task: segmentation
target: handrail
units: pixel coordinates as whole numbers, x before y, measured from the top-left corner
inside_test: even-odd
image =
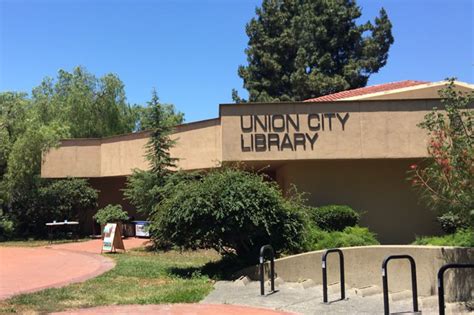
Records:
[[[265,253],[266,251],[270,251],[270,265],[271,287],[271,291],[274,292],[275,290],[274,279],[275,275],[274,268],[274,251],[272,246],[270,245],[265,245],[261,247],[260,252],[260,261],[259,259],[260,265],[260,289],[261,295],[265,295],[264,284],[264,261]]]
[[[439,314],[441,315],[445,315],[445,310],[444,289],[444,275],[445,271],[449,269],[470,268],[474,268],[474,264],[463,264],[453,263],[451,264],[447,264],[442,266],[439,270],[437,275],[438,281],[438,292]]]
[[[389,308],[389,299],[388,284],[388,280],[387,265],[390,260],[395,259],[409,259],[411,267],[412,288],[413,308],[413,312],[419,312],[418,306],[417,293],[416,269],[415,259],[409,255],[392,255],[387,257],[383,260],[382,267],[383,290],[384,306],[384,315],[390,315]]]
[[[335,252],[339,254],[340,270],[340,282],[341,296],[341,300],[345,300],[345,287],[344,264],[344,256],[342,250],[338,249],[329,249],[324,252],[324,253],[322,257],[322,267],[323,289],[323,301],[324,303],[328,303],[328,299],[327,276],[327,257],[329,253],[331,253]]]

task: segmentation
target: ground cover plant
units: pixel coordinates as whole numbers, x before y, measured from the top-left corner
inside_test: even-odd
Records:
[[[375,234],[369,231],[369,229],[363,227],[356,226],[352,227],[347,227],[340,231],[326,231],[315,227],[311,227],[308,233],[307,240],[308,243],[307,250],[318,250],[332,248],[359,246],[378,245],[380,244],[376,238]]]
[[[470,229],[460,229],[454,233],[442,236],[429,236],[417,237],[416,241],[412,244],[419,245],[447,246],[473,247],[474,247],[474,230]]]
[[[360,215],[357,211],[346,205],[327,205],[319,207],[307,207],[308,219],[305,240],[306,238],[306,250],[317,250],[331,248],[359,246],[376,245],[380,244],[377,240],[376,235],[367,228],[358,226]]]
[[[73,308],[78,308],[116,304],[140,304],[183,303],[197,302],[204,298],[212,289],[213,283],[209,278],[197,271],[189,275],[179,271],[194,268],[198,269],[207,263],[218,260],[220,256],[213,251],[204,251],[182,252],[172,251],[158,253],[141,250],[133,250],[123,254],[107,255],[116,261],[116,267],[110,271],[98,277],[82,283],[73,284],[62,288],[47,289],[36,293],[25,294],[0,302],[0,313],[25,313],[32,312],[43,313],[63,310]]]

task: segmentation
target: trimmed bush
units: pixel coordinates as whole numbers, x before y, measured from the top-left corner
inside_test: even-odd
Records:
[[[467,221],[462,219],[459,215],[452,212],[447,212],[437,218],[437,220],[440,224],[443,231],[448,234],[452,234],[454,233],[459,229],[467,228],[470,225],[466,222]]]
[[[376,245],[380,244],[377,240],[375,234],[371,232],[366,228],[356,226],[354,227],[347,227],[342,231],[326,231],[313,227],[309,229],[308,238],[309,241],[307,250],[316,250],[333,248],[359,246]]]
[[[293,202],[284,199],[280,190],[274,182],[268,181],[262,176],[252,173],[232,168],[224,168],[211,171],[205,175],[185,178],[170,185],[165,185],[163,192],[164,199],[157,206],[151,217],[150,232],[154,240],[158,242],[163,239],[185,249],[212,248],[226,255],[236,255],[242,258],[255,261],[261,246],[265,244],[272,244],[276,252],[295,252],[302,249],[304,236],[305,224],[301,208]]]
[[[129,219],[128,214],[127,212],[123,210],[121,205],[114,205],[110,204],[105,207],[98,210],[96,214],[93,217],[99,224],[104,225],[108,223],[119,223],[125,221]]]
[[[474,247],[474,229],[461,229],[454,233],[443,236],[431,236],[417,237],[416,241],[412,244],[419,245],[423,245],[446,246],[451,246],[470,247]]]
[[[360,217],[359,214],[350,207],[345,205],[329,205],[321,207],[310,208],[310,216],[314,223],[321,229],[328,231],[342,231],[347,227],[351,227],[357,225]]]

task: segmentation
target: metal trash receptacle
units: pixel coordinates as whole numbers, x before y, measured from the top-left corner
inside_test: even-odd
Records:
[[[135,223],[131,222],[132,223],[124,223],[122,224],[122,228],[123,236],[126,237],[134,237],[136,233],[135,228]]]

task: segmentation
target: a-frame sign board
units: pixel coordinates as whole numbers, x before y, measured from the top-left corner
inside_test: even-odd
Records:
[[[105,225],[104,230],[104,236],[102,248],[101,253],[104,252],[116,252],[117,249],[121,249],[121,250],[125,251],[124,243],[123,242],[121,233],[121,229],[119,225],[115,223],[109,223]]]

